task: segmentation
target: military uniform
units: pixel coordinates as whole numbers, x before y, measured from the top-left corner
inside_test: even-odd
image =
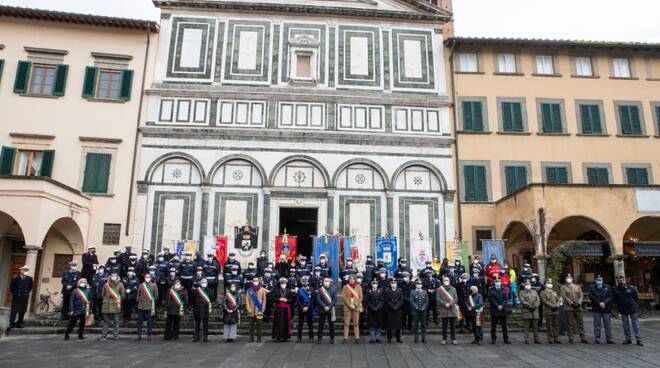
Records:
[[[10,328],[23,328],[23,319],[28,307],[29,296],[33,288],[33,278],[27,275],[20,274],[13,279],[10,287],[10,291],[12,295],[12,299],[10,317]],[[16,319],[17,315],[19,319]]]
[[[122,283],[124,286],[126,298],[123,301],[123,322],[125,323],[131,319],[131,314],[136,305],[137,299],[137,290],[139,286],[140,282],[138,278],[134,275],[130,275],[132,276],[127,276],[122,279]]]
[[[371,338],[370,343],[380,343],[381,331],[383,320],[384,294],[383,290],[377,287],[374,290],[372,280],[372,287],[368,289],[365,294],[367,322]],[[378,285],[376,281],[376,286]]]
[[[524,340],[527,345],[528,341],[530,327],[532,329],[534,340],[534,342],[538,343],[538,326],[537,322],[540,316],[539,311],[540,299],[539,295],[535,290],[523,288],[519,293],[519,298],[521,305],[522,317],[524,324]]]
[[[591,300],[594,320],[594,334],[596,343],[600,343],[601,333],[601,322],[603,323],[607,342],[613,344],[611,332],[611,307],[613,299],[613,294],[610,286],[602,283],[603,282],[602,278],[596,278],[596,284],[591,287],[589,294]],[[600,305],[602,302],[603,306]]]
[[[564,311],[566,316],[567,328],[567,334],[569,338],[569,342],[572,342],[574,336],[578,335],[583,342],[586,342],[584,326],[583,322],[582,309],[583,295],[582,288],[578,285],[571,283],[566,283],[560,287],[560,294],[564,301]]]
[[[417,343],[420,335],[422,342],[425,342],[427,317],[427,310],[429,303],[428,293],[422,288],[420,282],[420,288],[411,291],[409,301],[411,309],[412,319],[412,325],[414,333],[414,342]]]
[[[508,308],[507,297],[505,289],[501,285],[498,289],[494,284],[488,289],[488,296],[490,304],[491,322],[491,343],[495,344],[497,339],[496,332],[497,324],[501,325],[504,342],[505,344],[509,344],[507,319],[508,315]]]
[[[559,334],[559,308],[561,307],[562,303],[560,296],[553,290],[547,287],[539,294],[544,307],[544,315],[546,323],[546,331],[549,344],[560,343],[558,338]]]
[[[314,336],[313,318],[316,314],[315,305],[314,301],[316,296],[314,289],[309,286],[308,281],[303,281],[303,286],[298,291],[296,298],[296,305],[299,317],[298,322],[298,328],[297,341],[301,343],[302,337],[303,327],[306,321],[307,325],[309,338],[312,343]]]
[[[220,274],[220,265],[218,261],[211,255],[204,264],[203,267],[203,273],[208,282],[208,288],[211,295],[210,295],[212,302],[217,302],[218,275]]]
[[[395,336],[397,342],[401,343],[401,330],[403,327],[402,315],[403,316],[402,312],[404,301],[402,289],[398,288],[394,289],[391,286],[384,290],[384,303],[385,301],[383,316],[384,321],[383,326],[387,331],[387,339],[388,343],[391,342],[392,337]],[[392,281],[395,282],[394,278]]]
[[[82,276],[81,272],[76,269],[72,268],[64,272],[61,279],[62,287],[61,291],[62,295],[62,320],[69,320],[69,308],[71,296],[73,291],[77,285],[78,281]],[[74,264],[75,261],[71,263]]]
[[[179,266],[179,274],[182,284],[182,285],[188,294],[188,300],[194,300],[193,289],[193,277],[195,273],[195,264],[191,261],[189,259],[185,259]]]

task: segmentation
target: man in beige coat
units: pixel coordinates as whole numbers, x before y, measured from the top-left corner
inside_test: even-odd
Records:
[[[252,284],[247,288],[246,303],[247,315],[249,319],[249,326],[250,342],[254,342],[255,328],[256,330],[257,338],[257,342],[261,342],[263,319],[267,295],[266,289],[262,287],[258,277],[255,276],[251,281]]]
[[[569,343],[574,343],[573,337],[579,334],[582,343],[588,343],[585,336],[582,313],[583,292],[581,287],[573,283],[573,279],[570,274],[565,277],[565,284],[560,287],[560,294],[564,302],[564,310],[566,315],[567,325],[567,334],[569,338]]]
[[[540,298],[538,292],[531,287],[531,280],[527,279],[524,284],[523,287],[518,296],[521,304],[522,313],[522,317],[524,324],[524,343],[528,345],[529,330],[531,326],[534,339],[534,343],[539,344],[538,335],[538,325]]]
[[[144,277],[144,281],[138,288],[136,299],[137,299],[138,318],[137,325],[137,336],[136,340],[142,340],[142,332],[143,322],[147,322],[147,340],[151,340],[153,332],[153,324],[156,310],[155,309],[155,304],[158,299],[158,287],[152,280],[151,274],[146,274]]]
[[[548,344],[561,343],[558,338],[559,310],[563,303],[561,298],[553,289],[553,284],[551,279],[546,280],[545,288],[540,293],[541,302],[544,304],[544,315],[546,322],[546,329],[548,341]]]
[[[359,326],[359,318],[362,308],[363,295],[361,286],[357,282],[355,276],[351,274],[348,284],[344,285],[342,289],[342,293],[344,317],[344,334],[342,343],[345,344],[348,342],[349,330],[352,322],[354,334],[356,344],[359,344],[360,339]]]

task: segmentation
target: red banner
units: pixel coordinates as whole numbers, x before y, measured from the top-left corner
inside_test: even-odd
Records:
[[[215,257],[223,268],[227,260],[227,244],[228,240],[227,236],[216,236],[216,248]]]
[[[280,255],[283,254],[287,257],[287,260],[293,262],[296,258],[297,247],[296,249],[297,241],[297,236],[287,235],[288,240],[285,245],[282,241],[282,235],[278,235],[275,239],[275,259],[279,259]]]

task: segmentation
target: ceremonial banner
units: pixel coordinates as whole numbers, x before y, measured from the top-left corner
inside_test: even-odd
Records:
[[[216,245],[215,244],[215,237],[211,235],[205,235],[203,239],[203,243],[202,249],[204,258],[207,254],[211,253],[215,254]]]
[[[175,250],[176,256],[177,254],[180,258],[181,257],[185,249],[185,241],[181,240],[179,241],[177,241]]]
[[[226,264],[228,254],[227,249],[228,240],[227,236],[215,236],[215,256],[220,265],[224,267],[225,262]]]
[[[195,257],[197,249],[197,242],[194,240],[186,240],[185,246],[185,250],[184,251],[191,254],[191,259],[195,260]]]
[[[483,260],[485,264],[488,264],[490,260],[491,254],[495,254],[497,258],[498,264],[503,264],[505,259],[504,252],[504,240],[482,240],[483,251]]]
[[[236,250],[242,253],[242,255],[247,256],[258,246],[258,227],[254,227],[246,225],[242,227],[234,226],[234,246]]]
[[[397,265],[397,237],[378,237],[376,243],[376,259],[382,259],[384,262],[386,270],[387,269],[390,276],[396,271]]]
[[[296,258],[296,252],[297,236],[287,235],[285,234],[276,236],[275,241],[275,259],[279,260],[280,255],[283,254],[287,257],[287,260],[293,262]]]
[[[466,241],[457,242],[453,241],[445,241],[445,251],[446,257],[451,265],[456,259],[460,259],[462,264],[465,265],[469,264],[468,253],[468,242]]]
[[[313,261],[314,265],[318,264],[321,255],[325,255],[328,260],[328,263],[332,271],[333,280],[337,283],[339,274],[339,259],[340,237],[336,236],[313,236],[313,255],[314,259]]]
[[[366,256],[370,254],[369,237],[351,236],[353,237],[343,237],[342,245],[343,247],[342,262],[349,258],[353,259],[354,267],[360,271],[365,271]]]
[[[431,242],[427,239],[412,239],[410,246],[411,254],[410,265],[414,276],[417,274],[418,270],[426,268],[425,262],[432,262],[432,249]]]

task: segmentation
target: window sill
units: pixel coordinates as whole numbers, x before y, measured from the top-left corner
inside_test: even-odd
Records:
[[[455,74],[465,74],[484,75],[485,73],[486,72],[480,71],[475,72],[467,71],[455,71]]]
[[[647,81],[660,81],[660,78],[646,78]]]
[[[23,93],[25,94],[20,94],[20,96],[27,97],[41,98],[56,99],[57,99],[63,96],[46,95],[29,93]]]
[[[289,78],[288,84],[292,85],[311,86],[317,86],[319,82],[315,79],[305,79]]]
[[[569,136],[572,134],[568,133],[563,133],[565,132],[559,133],[554,133],[544,132],[540,132],[535,134],[542,136]]]
[[[572,78],[576,78],[589,79],[600,79],[600,76],[593,76],[595,75],[589,76],[572,75],[571,76]]]
[[[528,136],[532,134],[531,132],[515,132],[503,131],[499,131],[495,133],[499,135],[519,135]]]
[[[516,73],[497,72],[494,72],[493,75],[506,76],[522,76],[526,75],[523,73],[514,72]]]
[[[610,137],[610,134],[605,134],[607,133],[602,134],[598,134],[592,133],[593,134],[585,133],[577,133],[576,136],[585,137]]]
[[[631,134],[617,134],[617,137],[626,138],[648,138],[651,136],[647,135]]]
[[[562,74],[543,74],[533,73],[532,76],[539,77],[558,77],[556,78],[562,77]]]
[[[639,80],[639,78],[635,77],[616,77],[612,76],[608,78],[612,80]]]
[[[122,104],[127,102],[127,100],[117,99],[103,98],[89,97],[85,97],[86,100],[90,102],[112,103]]]
[[[457,132],[460,134],[464,134],[479,135],[485,135],[492,134],[492,132],[490,131],[461,131],[463,130]]]
[[[467,204],[465,205],[474,204],[482,205],[489,204],[494,204],[495,202],[487,200],[483,201],[469,201],[463,200],[462,199],[461,204]]]
[[[83,192],[84,194],[89,196],[92,197],[103,197],[112,198],[116,195],[113,193],[93,193]]]

